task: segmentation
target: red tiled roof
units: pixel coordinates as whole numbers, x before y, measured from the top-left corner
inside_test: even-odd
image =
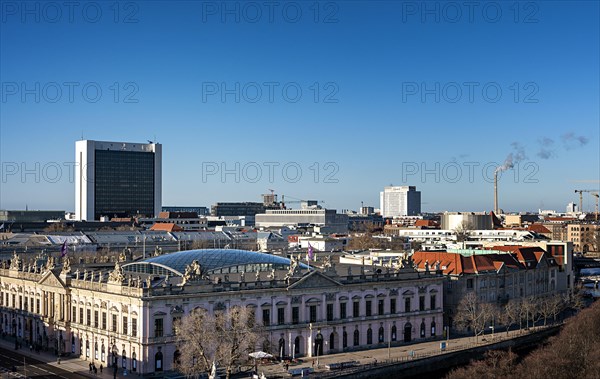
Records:
[[[157,231],[177,232],[185,230],[183,228],[173,223],[155,223],[151,228],[150,230]]]
[[[414,225],[416,226],[414,227],[433,227],[438,225],[432,220],[416,220]]]
[[[444,274],[449,275],[475,274],[492,271],[497,273],[501,268],[517,270],[526,268],[517,258],[516,254],[493,253],[487,254],[465,256],[458,253],[448,252],[427,252],[421,251],[415,253],[412,258],[419,270],[424,270],[426,262],[432,270],[437,261],[440,263],[441,269]],[[512,250],[506,249],[505,251],[513,253]],[[536,257],[535,254],[528,257]],[[538,266],[536,261],[535,266]]]
[[[528,230],[533,232],[542,234],[551,233],[551,231],[543,225],[541,224],[534,224],[536,223],[529,225]]]

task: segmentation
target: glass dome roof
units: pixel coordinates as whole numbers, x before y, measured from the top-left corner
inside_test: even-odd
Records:
[[[275,269],[288,269],[290,264],[290,259],[275,255],[245,250],[229,249],[200,249],[194,250],[182,251],[149,258],[139,262],[130,263],[122,266],[125,272],[183,276],[187,265],[191,264],[195,259],[199,263],[204,273],[209,274],[245,272],[268,271]],[[306,268],[306,265],[300,264],[301,268]]]

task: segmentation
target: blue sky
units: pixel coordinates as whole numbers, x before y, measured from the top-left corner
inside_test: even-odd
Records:
[[[471,10],[461,2],[401,2],[381,1],[215,2],[209,1],[83,2],[71,9],[61,2],[2,2],[0,45],[1,102],[0,123],[0,209],[74,209],[74,186],[67,171],[74,158],[74,142],[80,138],[140,142],[156,139],[163,144],[163,205],[206,205],[219,201],[256,201],[270,189],[290,197],[321,200],[330,208],[357,209],[361,202],[378,207],[379,191],[386,185],[416,185],[422,192],[423,210],[489,210],[493,207],[491,173],[511,153],[524,152],[515,169],[504,172],[500,182],[500,206],[506,210],[563,209],[568,201],[577,201],[574,189],[597,189],[600,169],[599,2],[475,2]],[[592,196],[584,197],[584,208],[593,208]],[[225,177],[206,170],[228,168]],[[269,179],[269,164],[275,169]]]

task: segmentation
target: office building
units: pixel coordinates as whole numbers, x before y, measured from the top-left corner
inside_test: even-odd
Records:
[[[383,217],[414,216],[421,213],[421,192],[416,190],[416,186],[385,186],[383,192],[380,192],[380,210]]]
[[[104,216],[109,218],[138,216],[155,217],[161,210],[162,188],[162,145],[155,143],[147,144],[82,140],[76,142],[76,171],[75,180],[76,184],[75,199],[76,219],[85,221],[98,220]]]
[[[256,215],[256,227],[261,228],[281,227],[285,226],[298,228],[299,227],[318,227],[319,231],[324,234],[335,233],[339,233],[344,234],[348,232],[348,215],[344,214],[339,214],[333,209],[309,208],[311,209],[286,209],[268,210],[264,213]]]
[[[211,211],[211,215],[219,217],[226,216],[248,216],[253,217],[259,213],[264,213],[266,209],[276,209],[279,207],[265,205],[264,203],[254,202],[218,202],[212,206]]]

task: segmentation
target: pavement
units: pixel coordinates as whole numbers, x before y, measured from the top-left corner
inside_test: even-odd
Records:
[[[27,377],[44,378],[42,377],[52,378],[61,377],[65,379],[86,378],[93,378],[97,379],[102,378],[113,378],[113,370],[104,368],[102,374],[99,369],[99,363],[95,364],[98,369],[97,375],[89,374],[89,362],[76,357],[61,357],[60,364],[55,354],[48,352],[41,351],[39,352],[31,351],[24,346],[16,351],[14,340],[9,338],[7,339],[0,339],[0,372],[6,373],[7,377],[23,378]],[[135,375],[123,375],[123,370],[119,368],[116,378],[128,378]],[[12,365],[18,370],[15,373],[11,372]],[[5,376],[3,373],[0,377]]]
[[[333,363],[349,362],[354,361],[361,365],[381,364],[392,361],[408,360],[455,351],[498,342],[504,340],[517,337],[526,333],[525,331],[513,330],[508,333],[500,332],[479,336],[477,343],[475,337],[462,337],[445,340],[440,339],[424,342],[388,347],[378,346],[369,350],[360,350],[326,355],[319,357],[301,357],[298,363],[289,365],[289,370],[303,368],[313,369],[315,373],[328,372],[326,365]],[[36,352],[24,347],[17,350],[14,349],[14,340],[8,339],[0,339],[0,379],[4,376],[3,372],[7,373],[6,377],[25,378],[26,369],[28,378],[53,378],[60,377],[64,379],[87,378],[113,378],[113,370],[104,368],[102,374],[97,364],[98,371],[97,375],[89,374],[89,362],[76,357],[62,357],[59,364],[56,356],[51,352]],[[291,377],[282,362],[274,362],[267,364],[258,364],[258,373],[270,377]],[[127,378],[138,375],[129,372],[125,376],[123,370],[119,368],[116,378]],[[440,342],[446,342],[446,349],[442,352]],[[17,373],[9,372],[13,364],[17,369]],[[246,377],[251,376],[243,374],[235,377]],[[25,365],[22,363],[25,356]]]
[[[454,338],[447,340],[440,339],[424,342],[408,344],[402,344],[401,346],[383,347],[379,344],[375,349],[354,351],[325,355],[321,357],[302,357],[300,363],[288,365],[289,370],[304,368],[310,368],[316,373],[328,372],[326,364],[356,361],[361,365],[370,365],[401,361],[406,361],[423,357],[442,354],[471,348],[477,346],[482,346],[521,336],[529,332],[524,331],[512,330],[507,335],[506,331],[494,333],[493,335],[489,332],[476,340],[474,336]],[[278,363],[258,365],[258,374],[264,373],[266,377],[292,377],[286,370],[283,363]],[[446,348],[442,352],[440,342],[446,342]],[[529,329],[533,331],[538,327]]]

